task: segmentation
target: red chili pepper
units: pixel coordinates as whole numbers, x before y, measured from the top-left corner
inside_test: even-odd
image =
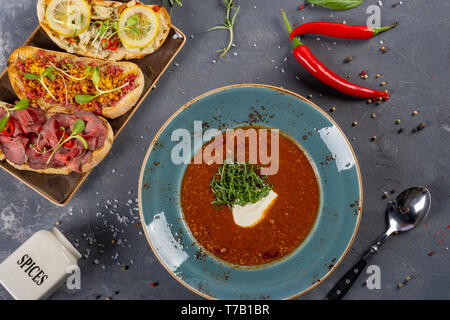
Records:
[[[301,43],[299,39],[294,37],[293,39],[294,43],[294,48],[293,53],[296,58],[306,69],[309,72],[319,80],[329,86],[334,88],[339,91],[349,95],[361,98],[376,98],[381,97],[387,100],[389,95],[387,92],[375,90],[360,86],[352,83],[344,79],[336,74],[328,68],[314,56],[307,46]],[[283,17],[285,21],[288,31],[292,33],[292,29],[283,10],[282,11]]]
[[[67,141],[64,145],[66,147],[70,149],[73,148],[74,144],[74,139],[71,139]]]
[[[7,137],[11,137],[14,134],[15,128],[14,122],[10,119],[9,119],[3,131],[1,131],[2,134]]]
[[[290,37],[291,42],[294,37],[307,33],[311,33],[340,38],[351,39],[357,39],[366,40],[372,38],[378,34],[385,31],[389,30],[397,26],[398,22],[395,23],[389,26],[378,28],[374,28],[366,26],[353,25],[349,25],[337,23],[327,22],[312,22],[303,24],[297,27],[291,32]]]
[[[74,144],[74,140],[72,139],[68,140],[65,144],[64,142],[64,146],[70,149],[73,148]],[[60,140],[62,137],[62,140],[66,140],[69,136],[65,131],[61,130],[60,129],[61,134],[59,138]]]

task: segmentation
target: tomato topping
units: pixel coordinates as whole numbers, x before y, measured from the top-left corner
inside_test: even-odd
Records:
[[[15,126],[12,120],[10,119],[9,119],[6,125],[4,130],[0,132],[5,136],[8,137],[11,137],[13,134],[15,130]]]
[[[116,51],[118,49],[120,41],[118,38],[114,38],[116,39],[109,39],[108,42],[108,49],[113,50],[111,51]]]
[[[80,41],[80,37],[78,36],[74,37],[69,37],[65,38],[65,40],[71,43],[73,43],[78,44]]]

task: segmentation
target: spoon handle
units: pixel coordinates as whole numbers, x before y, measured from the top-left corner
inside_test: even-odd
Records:
[[[356,281],[367,265],[367,261],[363,258],[361,258],[341,279],[332,289],[328,294],[327,297],[328,300],[340,300],[348,291]]]

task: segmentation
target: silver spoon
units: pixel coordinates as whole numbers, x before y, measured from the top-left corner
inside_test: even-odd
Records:
[[[333,288],[327,295],[327,299],[332,300],[339,300],[345,295],[365,268],[367,264],[367,259],[373,254],[377,253],[379,249],[391,234],[401,232],[408,231],[416,227],[427,215],[430,209],[431,203],[431,198],[429,190],[424,187],[414,187],[401,192],[398,196],[389,206],[387,211],[388,227],[387,231],[378,239],[362,257],[344,276]]]

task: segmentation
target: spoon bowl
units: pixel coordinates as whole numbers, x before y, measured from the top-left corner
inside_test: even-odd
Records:
[[[431,204],[431,196],[429,190],[424,187],[414,187],[403,191],[399,194],[394,202],[392,202],[388,209],[388,219],[390,228],[392,228],[394,232],[402,232],[410,230],[417,226],[428,214]]]

